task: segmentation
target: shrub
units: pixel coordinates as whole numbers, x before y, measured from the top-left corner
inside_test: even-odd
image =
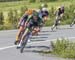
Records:
[[[52,53],[60,56],[66,58],[75,58],[75,43],[68,40],[62,39],[63,40],[56,39],[58,40],[54,43],[53,44],[53,48],[54,46],[53,51]]]
[[[4,17],[3,12],[0,12],[0,25],[3,25],[4,21]]]
[[[20,16],[22,16],[28,8],[25,6],[23,8],[22,6],[20,10],[21,12]]]
[[[18,21],[19,17],[17,10],[14,10],[13,19],[13,28],[17,28]]]

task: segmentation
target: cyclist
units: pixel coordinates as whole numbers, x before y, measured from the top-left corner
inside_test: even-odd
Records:
[[[56,17],[54,23],[54,24],[51,29],[53,30],[56,26],[56,30],[58,25],[59,25],[62,18],[64,14],[64,6],[60,6],[62,7],[59,7],[55,13]]]
[[[21,18],[18,24],[19,29],[16,37],[16,41],[14,43],[15,45],[19,43],[21,37],[24,32],[25,28],[25,23],[28,18],[29,15],[32,15],[33,11],[32,9],[28,9],[25,13]]]
[[[37,33],[40,32],[40,27],[42,24],[42,19],[40,18],[38,13],[36,12],[34,12],[32,16],[28,18],[28,20],[26,22],[27,25],[26,25],[28,29],[27,32],[26,30],[22,37],[20,43],[18,47],[21,47],[21,44],[23,40],[24,40],[27,33],[32,32],[32,36],[33,35],[39,34]],[[29,30],[29,31],[28,32],[28,30]]]
[[[39,12],[39,15],[42,19],[43,17],[43,19],[44,24],[48,18],[49,13],[47,8],[47,4],[43,4],[42,3],[41,8]]]

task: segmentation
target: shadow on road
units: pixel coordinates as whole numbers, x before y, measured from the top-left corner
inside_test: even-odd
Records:
[[[32,52],[37,53],[41,53],[45,50],[49,50],[51,48],[47,46],[26,46],[24,50],[24,52]]]

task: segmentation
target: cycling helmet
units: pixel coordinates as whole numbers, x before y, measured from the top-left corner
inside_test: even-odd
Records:
[[[37,16],[37,18],[39,14],[37,13],[39,12],[34,12],[33,15],[33,16]]]
[[[33,10],[32,9],[28,9],[25,13],[27,13],[29,15],[33,14]]]
[[[64,8],[64,5],[62,5],[61,8]]]
[[[47,11],[47,8],[42,8],[42,11]]]

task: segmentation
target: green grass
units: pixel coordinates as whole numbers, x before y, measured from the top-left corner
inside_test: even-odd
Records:
[[[75,42],[70,41],[67,39],[62,38],[62,40],[57,39],[57,41],[55,42],[52,41],[52,45],[53,49],[52,51],[46,51],[48,52],[44,51],[46,52],[42,51],[42,53],[45,54],[50,54],[55,55],[59,57],[67,58],[71,59],[75,59]]]
[[[6,11],[10,9],[19,9],[24,6],[27,6],[29,8],[37,8],[42,4],[40,3],[29,3],[26,1],[19,1],[15,2],[0,2],[0,11]],[[50,2],[48,3],[49,9],[53,6],[54,7],[62,5],[69,6],[70,4],[74,4],[75,2],[75,1],[70,2],[72,1],[66,1],[64,2]]]
[[[7,17],[7,12],[9,12],[12,9],[12,11],[21,9],[22,7],[24,8],[24,7],[32,8],[33,9],[39,8],[40,5],[43,3],[30,3],[28,1],[16,1],[16,2],[0,2],[0,11],[3,11],[3,13],[5,18],[9,18]],[[65,5],[66,7],[70,7],[70,5],[72,5],[73,4],[73,6],[72,7],[74,7],[75,4],[74,3],[75,3],[75,1],[64,1],[64,2],[49,2],[49,3],[47,3],[48,4],[48,9],[49,9],[50,16],[47,22],[46,22],[46,26],[50,26],[53,25],[55,19],[55,17],[53,13],[55,11],[56,7],[60,6],[60,5]],[[71,19],[70,18],[67,18],[62,21],[61,23],[63,26],[64,24],[69,24],[71,22]],[[11,26],[5,26],[6,28],[2,28],[2,25],[1,27],[0,30],[2,30],[2,29],[10,29],[11,28]],[[68,9],[66,8],[65,12],[66,11],[68,16],[70,16],[70,14],[69,13],[72,13],[68,11]],[[3,20],[6,21],[6,20]],[[9,24],[6,24],[9,25]],[[53,8],[53,10],[52,9]],[[6,22],[4,24],[6,23]],[[54,10],[54,11],[53,10]],[[22,12],[22,11],[21,11]],[[53,11],[53,12],[52,11]],[[65,16],[66,16],[66,15]]]
[[[68,40],[63,39],[61,40],[58,39],[55,44],[54,42],[53,44],[53,48],[54,46],[53,51],[52,53],[65,58],[75,58],[75,42],[72,42]]]
[[[28,3],[25,1],[19,1],[15,2],[0,2],[0,11],[8,11],[10,9],[20,9],[22,7],[27,5]]]

